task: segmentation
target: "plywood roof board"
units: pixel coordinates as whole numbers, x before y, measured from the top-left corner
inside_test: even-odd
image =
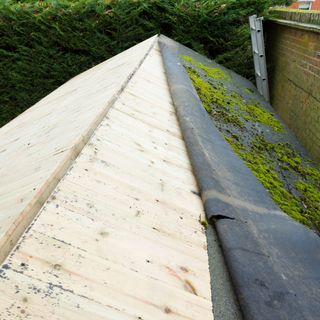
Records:
[[[79,149],[75,157],[67,161],[65,172],[53,184],[52,193],[39,209],[35,217],[3,264],[0,273],[0,319],[87,319],[213,319],[206,238],[204,229],[199,222],[199,217],[205,213],[175,113],[157,42],[152,38],[73,79],[0,130],[1,149],[7,150],[0,154],[1,174],[4,178],[0,185],[1,237],[6,236],[6,232],[35,197],[38,190],[45,187],[68,153],[89,129],[92,133]]]

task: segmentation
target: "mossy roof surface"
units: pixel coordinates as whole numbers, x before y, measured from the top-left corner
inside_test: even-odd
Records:
[[[187,51],[180,56],[186,70],[201,100],[203,105],[215,125],[233,149],[268,191],[275,203],[287,214],[294,219],[306,225],[319,233],[320,229],[320,171],[319,166],[313,163],[306,152],[283,122],[275,113],[271,106],[259,94],[251,82],[230,71],[202,56]]]

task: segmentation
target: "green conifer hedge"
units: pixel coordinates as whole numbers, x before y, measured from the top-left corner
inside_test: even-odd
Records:
[[[252,14],[260,14],[271,5],[287,2],[283,0],[177,0],[85,0],[18,1],[0,0],[0,70],[1,74],[0,85],[0,127],[45,96],[70,78],[157,33],[162,33],[212,58],[248,78],[253,75],[248,26],[248,16]]]

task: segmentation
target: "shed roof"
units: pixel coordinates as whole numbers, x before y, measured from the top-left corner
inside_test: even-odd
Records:
[[[309,230],[288,218],[273,202],[268,193],[226,143],[210,120],[179,59],[179,55],[186,52],[205,64],[210,61],[164,36],[151,38],[72,79],[5,126],[0,129],[0,259],[2,264],[0,270],[0,319],[212,319],[212,303],[218,319],[241,319],[236,303],[232,297],[232,289],[222,288],[229,279],[218,244],[220,240],[244,319],[304,319],[311,319],[320,311],[316,298],[320,297],[319,274],[319,238]],[[206,238],[204,213],[215,226],[219,239],[211,227]],[[243,88],[243,79],[236,75],[231,75],[237,86]],[[228,292],[220,300],[219,291]],[[221,288],[217,282],[225,280]]]
[[[1,248],[3,263],[0,285],[1,298],[0,305],[1,319],[161,319],[169,316],[173,319],[212,319],[212,311],[206,239],[199,218],[204,212],[196,183],[175,113],[156,38],[154,37],[72,79],[0,130],[2,172],[0,209],[1,213]],[[8,257],[4,257],[21,238]]]

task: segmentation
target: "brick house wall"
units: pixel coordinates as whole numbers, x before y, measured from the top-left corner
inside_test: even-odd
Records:
[[[268,21],[266,25],[266,43],[271,103],[316,161],[320,162],[320,31],[304,29],[290,25],[283,25],[276,21]]]
[[[320,10],[320,0],[315,0],[312,4],[311,6],[311,10]],[[299,9],[299,2],[297,2],[299,1],[295,2],[288,8]]]

